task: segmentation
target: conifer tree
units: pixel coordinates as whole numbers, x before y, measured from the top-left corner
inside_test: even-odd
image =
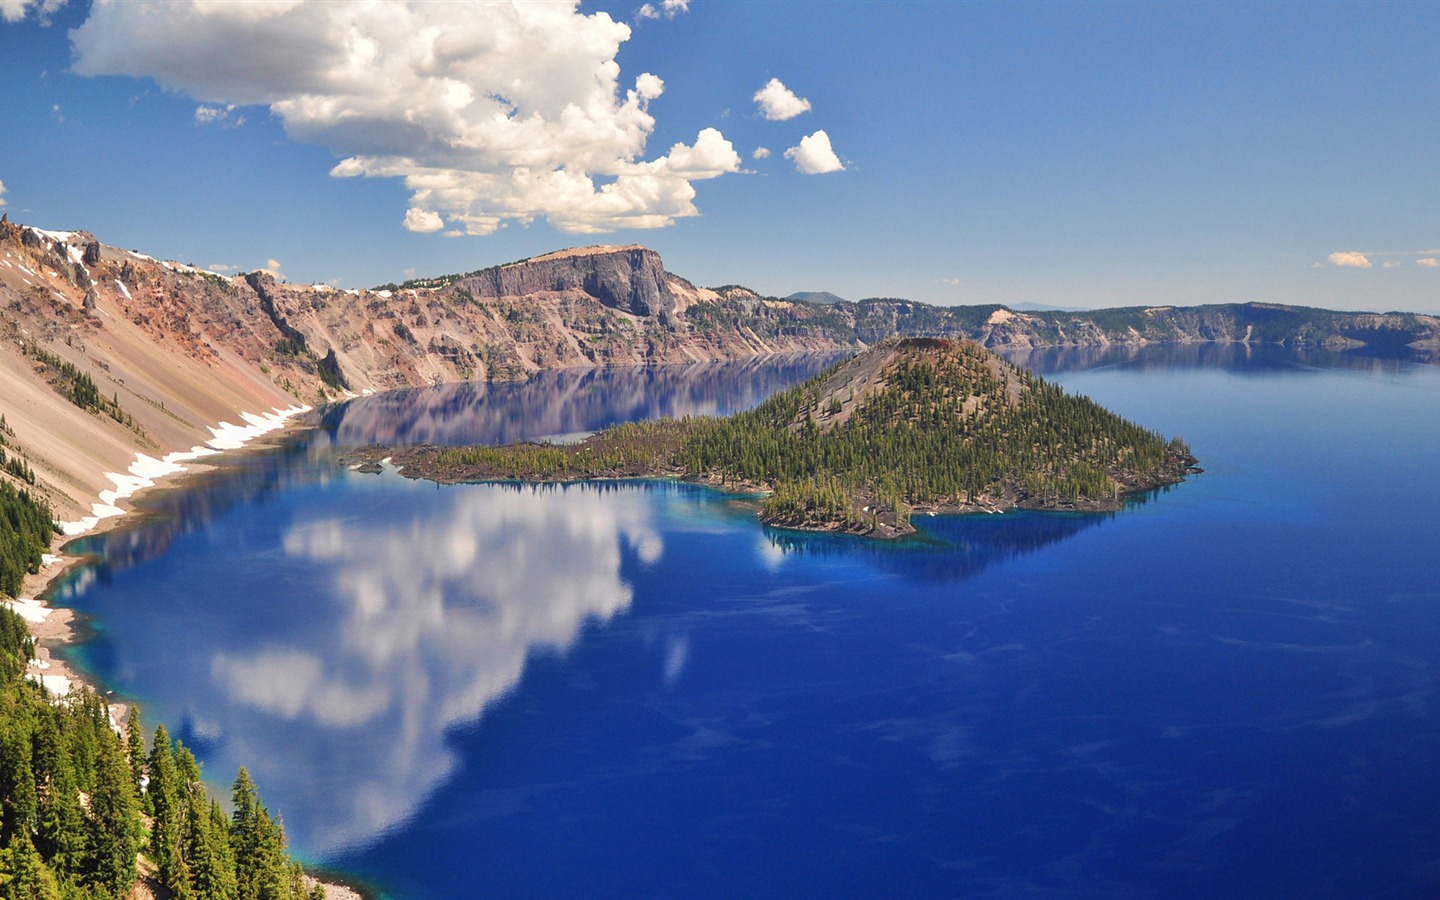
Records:
[[[180,834],[183,811],[180,806],[182,788],[176,768],[172,741],[164,725],[158,724],[154,733],[147,768],[149,780],[147,788],[153,818],[148,853],[157,866],[159,880],[171,890],[183,894],[186,882],[180,844]]]
[[[150,811],[149,802],[145,790],[146,758],[142,723],[138,706],[132,706],[127,722],[127,755],[130,765],[134,788],[144,810]]]
[[[120,898],[130,893],[136,879],[136,855],[139,845],[139,809],[134,794],[129,767],[117,736],[107,728],[98,741],[98,754],[94,788],[90,801],[90,839],[88,843],[87,879],[105,895]]]

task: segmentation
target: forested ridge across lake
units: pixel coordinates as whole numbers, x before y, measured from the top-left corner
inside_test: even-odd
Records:
[[[705,482],[739,492],[769,492],[761,504],[761,519],[776,526],[890,536],[911,532],[913,511],[991,511],[1011,507],[1097,511],[1117,509],[1125,495],[1178,481],[1195,463],[1188,446],[1128,421],[1084,397],[1073,396],[966,340],[890,339],[747,411],[725,418],[699,417],[617,425],[574,445],[518,444],[501,447],[422,448],[400,451],[372,447],[342,459],[371,467],[388,456],[408,475],[449,482],[488,480],[560,481],[637,477],[674,477]]]

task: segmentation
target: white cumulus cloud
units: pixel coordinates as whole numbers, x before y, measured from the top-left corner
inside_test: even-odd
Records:
[[[283,123],[290,138],[325,146],[341,158],[331,175],[401,178],[412,193],[409,208],[441,217],[470,234],[489,234],[509,220],[527,224],[540,217],[572,233],[662,227],[697,213],[693,182],[740,170],[740,157],[718,131],[704,129],[693,144],[676,143],[667,155],[645,159],[646,142],[656,126],[647,106],[665,90],[661,79],[647,72],[623,86],[616,57],[631,28],[601,12],[582,16],[574,2],[509,4],[439,3],[158,2],[97,2],[86,21],[72,33],[76,72],[86,75],[125,75],[152,79],[212,107],[264,105]],[[660,5],[661,13],[682,13],[685,3]]]
[[[441,230],[445,227],[442,217],[438,214],[432,211],[412,207],[407,210],[403,223],[404,227],[408,230],[419,233],[431,233]]]
[[[1415,261],[1417,265],[1434,268],[1440,268],[1440,259],[1433,257],[1429,257],[1425,258],[1420,258]]]
[[[65,5],[68,0],[0,0],[0,19],[13,23],[23,21],[31,10],[35,11],[38,19],[42,25],[48,25],[51,15]]]
[[[793,160],[799,172],[809,175],[843,171],[844,167],[832,148],[828,135],[824,130],[820,130],[802,139],[798,145],[785,151],[785,157]]]
[[[6,188],[2,181],[0,181],[0,207],[3,207],[8,204],[3,195],[6,193]]]
[[[757,104],[763,117],[773,121],[784,121],[795,117],[811,109],[810,101],[797,96],[777,78],[772,78],[767,84],[753,95],[753,99]]]
[[[767,148],[762,146],[755,149],[752,154],[752,159],[763,159],[771,157],[771,151]]]
[[[1382,268],[1392,268],[1399,267],[1402,263],[1398,260],[1387,260],[1382,263]]]
[[[1327,259],[1333,266],[1369,268],[1373,265],[1370,260],[1365,254],[1352,251],[1332,252]]]

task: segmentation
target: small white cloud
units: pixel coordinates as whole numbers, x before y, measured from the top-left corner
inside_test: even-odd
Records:
[[[234,116],[235,104],[228,104],[224,106],[209,106],[203,105],[197,106],[194,115],[195,123],[202,126],[213,125],[224,128],[236,128],[242,126],[246,119],[242,116]]]
[[[64,123],[65,119],[59,104],[52,104],[52,117],[59,123]]]
[[[1372,264],[1368,257],[1364,254],[1352,251],[1343,251],[1329,254],[1328,260],[1333,266],[1349,267],[1370,268]]]
[[[737,171],[740,165],[740,159],[733,146],[716,128],[705,128],[699,133],[693,147],[677,142],[665,157],[660,160],[667,172],[691,180],[710,179],[725,173]]]
[[[810,175],[842,171],[844,167],[832,148],[828,135],[824,130],[820,130],[801,139],[800,144],[785,151],[785,157],[793,160],[799,173]]]
[[[239,267],[237,266],[226,264],[216,264],[212,263],[206,267],[208,271],[223,273],[238,271]]]
[[[777,78],[772,78],[765,86],[753,95],[753,99],[757,104],[763,117],[772,121],[784,121],[795,117],[811,109],[810,101],[797,96]]]
[[[645,3],[636,13],[636,20],[652,20],[662,18],[671,19],[681,13],[688,12],[689,0],[663,0],[659,8],[652,3]]]
[[[285,277],[282,265],[277,259],[271,258],[266,261],[266,265],[259,270],[269,274],[274,278],[282,281]]]
[[[1397,260],[1387,260],[1382,263],[1382,267],[1387,269],[1392,268],[1399,267],[1401,264],[1401,262]]]
[[[444,222],[441,216],[433,211],[413,207],[408,209],[403,222],[404,227],[410,231],[420,233],[431,233],[444,229]]]
[[[38,22],[43,26],[48,26],[52,15],[66,4],[67,0],[0,0],[0,19],[13,23],[22,21],[32,9],[36,12]]]
[[[962,284],[962,280],[958,277],[947,278],[941,279],[942,283],[952,286],[959,286]]]
[[[664,84],[662,79],[650,73],[642,73],[636,80],[635,94],[643,101],[648,101],[660,97],[664,90]]]
[[[755,149],[752,154],[752,159],[765,159],[771,157],[771,151],[767,148],[762,146]]]
[[[1440,260],[1435,257],[1429,257],[1427,258],[1420,258],[1416,260],[1416,264],[1422,266],[1433,268],[1440,268]]]
[[[417,271],[414,267],[408,267],[402,270],[402,275],[407,279],[412,279],[416,277]]]
[[[7,192],[2,180],[0,182],[0,207],[4,207],[8,201],[5,200],[3,195]]]

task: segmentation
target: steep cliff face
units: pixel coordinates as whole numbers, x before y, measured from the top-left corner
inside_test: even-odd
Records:
[[[580,292],[594,298],[606,307],[637,316],[667,317],[675,312],[675,298],[670,288],[670,278],[656,252],[638,245],[620,247],[600,246],[561,251],[519,262],[486,269],[463,278],[459,284],[477,297],[494,298]]]
[[[339,291],[320,286],[258,284],[272,299],[278,328],[297,330],[309,352],[319,359],[333,351],[336,365],[354,391],[472,380],[510,380],[551,368],[728,360],[767,353],[833,349],[851,345],[854,333],[822,323],[826,310],[782,301],[763,301],[748,292],[740,299],[701,289],[665,270],[658,254],[643,247],[599,247],[570,250],[466,274],[373,291]]]

